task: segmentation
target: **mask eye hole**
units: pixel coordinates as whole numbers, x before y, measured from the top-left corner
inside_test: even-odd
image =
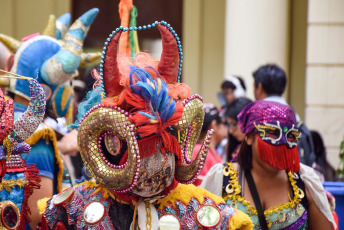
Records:
[[[106,135],[104,139],[104,142],[107,150],[111,155],[116,156],[120,153],[121,147],[121,140],[115,135],[111,133],[111,134]]]
[[[277,129],[274,130],[270,129],[268,130],[266,130],[265,133],[266,133],[266,137],[268,137],[274,139],[278,139],[280,135],[280,131]]]
[[[290,131],[292,132],[288,132],[287,135],[287,141],[291,143],[297,143],[298,140],[300,136],[300,133],[296,131]]]
[[[103,134],[99,137],[100,144],[99,142],[98,141],[99,148],[101,148],[103,156],[112,164],[117,165],[119,165],[122,157],[125,153],[127,150],[127,144],[125,140],[121,140],[115,133],[111,132],[107,132]]]

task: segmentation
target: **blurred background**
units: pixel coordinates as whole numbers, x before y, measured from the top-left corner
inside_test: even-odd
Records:
[[[133,0],[138,9],[137,25],[143,25],[162,20],[169,22],[182,39],[184,62],[182,80],[192,88],[193,92],[202,95],[204,101],[219,104],[216,95],[225,76],[231,74],[241,75],[246,83],[248,96],[253,100],[253,81],[252,72],[263,64],[276,63],[286,71],[288,76],[288,84],[285,96],[286,100],[298,113],[310,129],[319,131],[323,135],[327,150],[327,157],[335,169],[339,167],[339,147],[344,135],[344,1],[339,0],[196,0]],[[74,20],[91,7],[98,7],[100,12],[90,30],[85,43],[85,50],[101,50],[108,34],[120,24],[118,12],[118,0],[0,0],[0,32],[19,39],[36,32],[42,32],[47,22],[50,13],[58,16],[70,11]],[[159,59],[161,49],[160,36],[158,32],[141,31],[139,37],[141,50],[150,52]]]

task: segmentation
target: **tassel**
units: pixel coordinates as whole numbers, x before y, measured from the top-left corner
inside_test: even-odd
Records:
[[[30,212],[30,208],[28,205],[28,199],[32,194],[34,189],[39,189],[40,187],[40,182],[41,180],[39,175],[39,171],[36,167],[35,164],[27,163],[23,160],[24,164],[24,168],[26,169],[24,173],[25,176],[29,183],[25,186],[24,191],[24,199],[22,205],[21,213],[20,218],[20,224],[18,228],[18,229],[25,230],[25,223],[31,221],[28,215],[32,212]]]
[[[287,148],[286,144],[280,145],[273,145],[266,142],[261,139],[257,133],[258,148],[259,158],[270,165],[281,170],[285,170],[293,172],[298,172],[300,169],[300,165],[298,152],[298,148],[297,147],[291,148],[293,149]]]

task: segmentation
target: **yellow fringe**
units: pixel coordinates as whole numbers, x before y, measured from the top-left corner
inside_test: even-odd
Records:
[[[234,214],[230,220],[229,226],[229,230],[234,230],[238,229],[243,230],[249,230],[253,229],[254,225],[252,221],[248,215],[239,210],[235,210],[238,212],[235,215]]]
[[[37,201],[37,205],[39,212],[40,215],[42,215],[45,211],[47,207],[47,203],[50,198],[48,197],[44,197],[46,198],[43,198]]]
[[[25,140],[26,143],[30,145],[35,145],[39,140],[44,139],[47,141],[51,141],[53,146],[54,153],[56,160],[56,165],[57,163],[59,169],[57,175],[57,193],[61,192],[62,188],[62,181],[64,168],[62,160],[59,154],[59,152],[57,146],[57,141],[55,133],[52,128],[46,127],[42,127],[44,128],[38,128],[29,138]]]
[[[186,204],[188,204],[192,198],[198,199],[199,203],[203,203],[204,202],[204,198],[207,197],[214,201],[217,204],[221,203],[225,203],[225,202],[222,197],[217,196],[200,187],[197,187],[192,184],[187,185],[183,184],[179,184],[169,195],[163,198],[158,200],[159,205],[160,203],[159,209],[162,209],[165,205],[166,207],[170,203],[175,206],[175,201],[178,200]]]

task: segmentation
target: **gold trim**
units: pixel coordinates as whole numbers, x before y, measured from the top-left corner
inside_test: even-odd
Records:
[[[0,184],[0,192],[4,189],[9,192],[12,192],[12,190],[15,186],[19,186],[21,188],[25,186],[28,182],[29,181],[25,178],[20,178],[22,179],[10,180],[2,180],[2,182]]]
[[[74,36],[70,34],[66,34],[64,38],[65,42],[72,42],[78,45],[82,46],[83,44],[83,40],[80,39],[75,37]]]
[[[5,78],[16,79],[20,79],[31,80],[34,78],[27,77],[13,73],[0,69],[0,73],[1,72],[15,76],[17,77],[13,77],[6,75],[0,75],[1,78]]]
[[[3,209],[6,205],[10,205],[11,206],[16,210],[18,217],[16,222],[16,226],[10,229],[17,229],[19,225],[21,218],[21,214],[17,205],[11,201],[1,201],[0,204],[0,216],[2,215],[1,213]],[[0,230],[6,230],[10,228],[6,228],[9,226],[6,226],[2,221],[2,217],[0,220]]]
[[[228,164],[224,167],[228,167],[230,171],[230,182],[234,191],[234,193],[228,194],[223,194],[223,197],[225,201],[229,199],[233,202],[238,202],[236,201],[242,202],[243,206],[247,206],[247,210],[246,212],[248,215],[250,211],[253,215],[258,215],[258,213],[256,209],[252,206],[251,206],[250,202],[240,195],[241,191],[241,187],[238,182],[237,177],[237,171],[232,163],[226,163]],[[276,214],[280,211],[283,211],[283,208],[287,209],[290,208],[294,208],[300,204],[301,199],[299,191],[299,189],[296,184],[296,182],[293,178],[291,172],[288,172],[289,182],[290,180],[291,184],[294,194],[294,199],[286,203],[279,205],[275,206],[264,211],[265,216],[274,214],[275,212]]]

